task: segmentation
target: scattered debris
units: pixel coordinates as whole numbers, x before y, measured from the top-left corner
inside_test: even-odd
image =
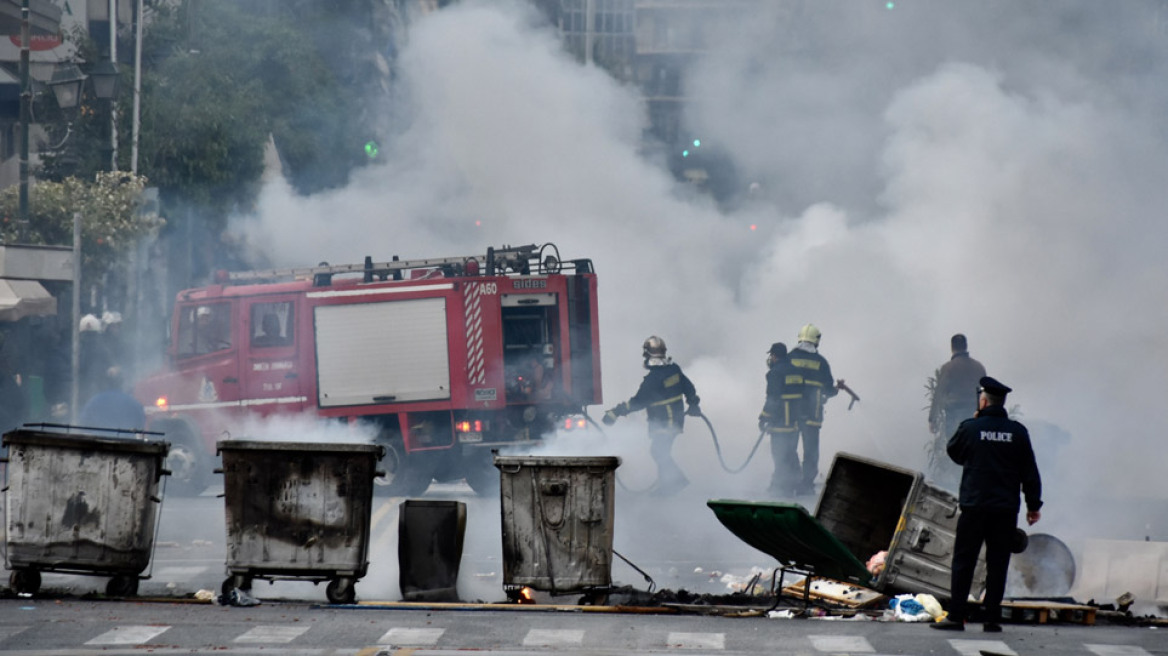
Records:
[[[254,597],[247,592],[238,588],[231,588],[229,592],[218,597],[218,605],[244,607],[257,606],[261,604],[260,600]]]

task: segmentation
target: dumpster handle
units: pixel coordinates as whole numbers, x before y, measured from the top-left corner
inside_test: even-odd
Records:
[[[551,593],[554,597],[557,593],[554,574],[552,566],[552,557],[547,532],[541,529],[540,532],[544,549],[544,558],[548,573],[548,578],[550,582]],[[537,515],[542,522],[544,519],[544,512],[541,494],[536,479],[536,475],[531,477],[532,490],[538,509]]]
[[[162,501],[165,496],[166,485],[168,478],[162,476],[160,495],[156,498],[151,496],[151,500],[158,504],[156,509],[155,516],[154,536],[151,545],[151,554],[147,574],[143,577],[137,577],[140,579],[147,580],[151,578],[154,564],[154,548],[157,543],[157,538],[160,530],[161,522],[161,517]]]

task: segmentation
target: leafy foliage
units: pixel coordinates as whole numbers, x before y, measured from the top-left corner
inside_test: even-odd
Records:
[[[138,208],[147,179],[122,172],[101,172],[91,182],[71,177],[58,182],[42,181],[36,184],[34,193],[30,194],[30,223],[24,239],[17,239],[18,189],[13,186],[0,192],[0,229],[4,241],[36,244],[72,246],[73,241],[73,216],[76,211],[81,214],[82,242],[82,277],[86,280],[96,280],[122,260],[142,236],[160,227],[163,222],[157,215],[139,213]]]

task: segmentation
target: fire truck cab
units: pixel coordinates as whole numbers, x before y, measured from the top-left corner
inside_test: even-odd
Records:
[[[433,480],[465,480],[479,493],[498,493],[498,473],[492,465],[491,449],[522,451],[547,439],[560,422],[602,401],[597,306],[597,281],[590,259],[561,260],[555,245],[488,248],[486,255],[375,263],[368,256],[363,264],[223,274],[214,285],[180,292],[176,297],[166,369],[139,382],[135,396],[147,406],[149,429],[164,432],[173,446],[167,462],[172,490],[197,494],[210,481],[217,439],[239,437],[244,418],[303,414],[369,430],[386,449],[380,491],[397,495],[420,495]]]

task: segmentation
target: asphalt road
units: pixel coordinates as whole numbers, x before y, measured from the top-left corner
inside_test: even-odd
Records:
[[[269,602],[250,608],[169,602],[88,601],[74,598],[63,600],[0,599],[0,656],[87,656],[91,654],[191,653],[292,655],[431,656],[472,652],[488,655],[559,653],[572,655],[645,654],[679,653],[688,655],[755,654],[814,656],[820,654],[918,654],[922,655],[1035,654],[1081,654],[1085,656],[1138,656],[1167,653],[1163,631],[1109,626],[1051,625],[1007,625],[1003,634],[985,634],[973,623],[965,633],[942,633],[921,624],[869,621],[828,621],[808,619],[542,611],[512,605],[509,610],[407,610],[379,607],[332,607],[293,602]]]
[[[41,592],[34,597],[0,594],[0,655],[48,655],[143,653],[386,654],[439,655],[479,651],[488,653],[645,654],[679,652],[687,654],[1015,654],[1044,653],[1125,656],[1168,653],[1162,629],[1063,624],[1008,625],[1004,634],[984,634],[976,624],[963,634],[942,634],[919,624],[859,620],[709,616],[688,612],[673,614],[624,613],[574,607],[578,597],[553,598],[541,592],[538,607],[495,604],[506,600],[502,578],[501,512],[498,500],[475,497],[462,485],[434,485],[425,498],[461,500],[467,504],[467,528],[457,592],[462,601],[483,603],[456,608],[433,606],[407,609],[398,604],[397,546],[399,498],[376,498],[371,519],[368,574],[356,584],[357,605],[327,606],[324,587],[307,581],[256,581],[251,593],[261,604],[242,608],[194,601],[195,595],[217,595],[226,577],[225,510],[218,489],[212,487],[196,498],[167,498],[163,504],[151,567],[139,587],[139,600],[102,600],[106,577],[44,573]],[[642,590],[682,590],[709,595],[726,595],[757,573],[770,571],[772,560],[737,540],[717,522],[699,491],[665,500],[618,491],[614,544],[638,569],[618,559],[613,566],[614,583]]]

